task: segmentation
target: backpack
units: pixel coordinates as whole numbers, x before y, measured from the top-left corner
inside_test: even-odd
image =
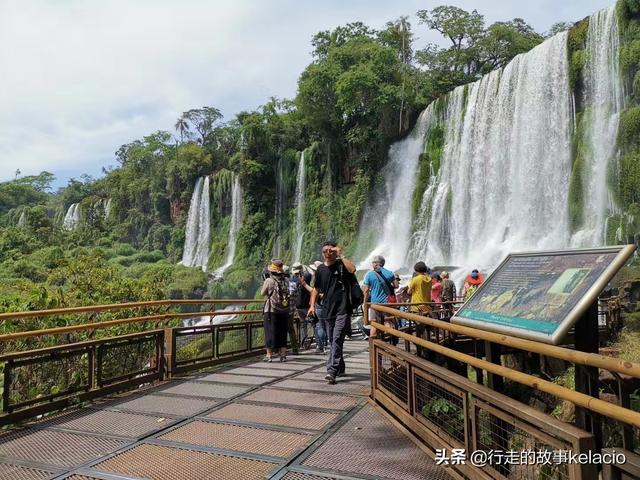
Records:
[[[342,282],[347,292],[350,307],[353,314],[364,302],[364,295],[354,274],[347,271],[345,274],[344,266],[341,261],[339,268]]]
[[[290,296],[289,283],[287,279],[282,276],[271,276],[275,283],[275,288],[269,299],[272,305],[278,310],[288,310],[290,305]]]

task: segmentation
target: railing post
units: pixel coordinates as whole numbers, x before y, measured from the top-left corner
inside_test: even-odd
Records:
[[[166,327],[168,328],[164,328],[164,351],[166,378],[170,378],[172,376],[174,363],[174,338],[175,340],[173,328]]]
[[[3,412],[7,413],[11,413],[10,402],[10,395],[12,379],[11,376],[12,365],[12,361],[10,360],[5,363],[4,367],[3,384]]]
[[[95,378],[96,356],[96,351],[95,346],[90,346],[88,350],[88,382],[87,380],[88,387],[88,391],[94,390],[95,385]]]

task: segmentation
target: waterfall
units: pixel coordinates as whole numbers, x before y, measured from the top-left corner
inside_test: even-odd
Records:
[[[415,234],[412,239],[409,260],[424,260],[431,264],[455,264],[467,267],[492,268],[509,252],[533,248],[537,249],[567,246],[569,239],[568,204],[568,185],[571,168],[572,107],[568,81],[567,34],[563,32],[544,42],[525,54],[515,57],[504,69],[496,70],[472,84],[459,87],[445,97],[444,118],[440,120],[444,127],[444,145],[439,172],[434,172],[423,196]]]
[[[232,190],[232,206],[228,241],[227,246],[227,255],[225,263],[214,272],[214,277],[219,278],[223,276],[225,270],[233,264],[236,249],[237,237],[239,231],[242,223],[242,206],[243,194],[238,175],[235,175]]]
[[[186,230],[186,235],[181,264],[190,267],[200,266],[204,272],[207,268],[210,243],[210,200],[209,177],[201,177],[197,181],[194,188],[189,209]]]
[[[619,114],[623,106],[623,95],[619,70],[619,37],[615,5],[592,15],[589,19],[586,47],[586,62],[583,75],[584,90],[583,95],[584,112],[582,141],[583,145],[584,164],[583,169],[582,228],[572,236],[572,244],[576,246],[590,246],[601,245],[606,242],[606,234],[607,216],[615,213],[615,208],[609,200],[610,195],[607,184],[608,170],[616,156],[616,148]]]
[[[275,223],[276,229],[273,250],[273,254],[275,258],[280,258],[282,253],[282,236],[284,211],[286,198],[286,187],[284,183],[283,161],[280,158],[277,165],[276,188],[276,196]]]
[[[109,217],[111,212],[112,206],[112,199],[110,198],[106,200],[104,204],[104,220],[106,221]]]
[[[66,230],[71,230],[75,229],[79,225],[80,219],[80,208],[78,203],[71,204],[66,213],[63,222],[63,228]]]
[[[26,225],[26,214],[25,210],[23,210],[20,215],[18,220],[17,225],[19,227],[25,227]]]
[[[420,156],[423,150],[425,136],[435,117],[435,107],[432,103],[421,113],[413,130],[409,136],[391,146],[389,150],[389,159],[387,164],[380,173],[381,178],[386,179],[383,191],[376,193],[372,202],[367,206],[361,227],[361,231],[373,231],[374,247],[360,264],[358,269],[365,269],[370,267],[369,262],[374,255],[381,255],[385,257],[387,266],[394,269],[404,266],[411,230],[411,220],[412,201],[415,189]]]
[[[306,177],[305,172],[305,160],[304,151],[302,151],[299,162],[298,168],[296,190],[296,218],[295,241],[295,245],[294,262],[299,262],[301,258],[301,254],[304,234],[304,223],[305,219],[304,215],[305,201]]]

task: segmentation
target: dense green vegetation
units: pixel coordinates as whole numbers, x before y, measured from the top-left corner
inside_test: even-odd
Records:
[[[476,79],[544,41],[522,18],[486,25],[482,14],[447,5],[416,12],[420,25],[414,30],[431,29],[443,35],[445,46],[417,46],[413,27],[404,16],[377,30],[358,22],[317,33],[311,40],[313,60],[300,75],[295,99],[269,99],[256,110],[242,112],[226,122],[217,108],[210,106],[188,110],[174,123],[174,132],[158,131],[120,147],[116,153],[117,167],[106,169],[102,178],[79,177],[57,192],[51,192],[52,175],[46,172],[0,184],[0,310],[17,310],[146,299],[253,295],[262,265],[270,258],[278,237],[285,260],[289,260],[294,241],[295,211],[293,197],[299,153],[305,151],[307,188],[303,259],[313,261],[320,241],[333,236],[349,250],[354,248],[358,224],[369,194],[382,179],[376,174],[384,164],[389,146],[409,133],[421,109],[454,87]],[[196,179],[207,174],[211,179],[212,233],[210,270],[225,262],[233,177],[238,175],[242,184],[244,217],[237,243],[236,260],[221,282],[208,282],[204,273],[177,265],[181,257],[189,203]],[[437,171],[443,146],[442,129],[434,128],[427,143],[418,179],[419,188],[425,184],[431,171]],[[284,172],[282,189],[287,193],[282,231],[277,232],[275,217],[276,180],[279,163]],[[67,231],[61,223],[66,210],[78,202],[82,218],[78,227]],[[556,24],[549,34],[568,28],[569,24]],[[635,20],[629,20],[627,30],[635,32]],[[629,125],[634,111],[630,110],[623,125]],[[637,155],[636,150],[625,146],[628,155]],[[413,211],[420,206],[416,196]],[[104,208],[108,199],[112,209]]]

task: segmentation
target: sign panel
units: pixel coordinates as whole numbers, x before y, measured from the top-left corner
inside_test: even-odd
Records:
[[[452,322],[516,336],[556,344],[560,342],[575,322],[580,318],[634,251],[635,245],[542,252],[533,252],[510,254],[453,317]]]

